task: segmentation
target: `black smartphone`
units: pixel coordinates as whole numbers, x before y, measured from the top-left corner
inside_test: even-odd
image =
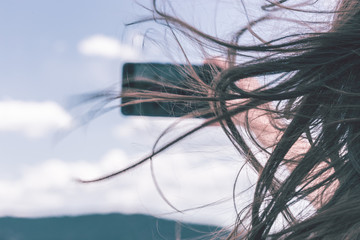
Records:
[[[150,91],[171,93],[185,95],[191,95],[195,96],[197,95],[185,89],[189,89],[187,84],[190,77],[183,69],[190,66],[158,63],[127,63],[123,65],[122,78],[122,91],[124,92],[130,89],[150,90]],[[210,109],[208,102],[183,102],[179,101],[163,102],[158,102],[146,102],[128,105],[121,107],[121,111],[124,115],[147,116],[170,117],[180,117],[191,113],[205,111]],[[213,80],[214,68],[206,64],[204,65],[193,65],[191,66],[199,77],[205,82],[209,83]],[[137,98],[122,98],[121,101],[122,104],[135,100]],[[203,114],[197,117],[208,118],[214,115],[209,113],[207,114]],[[150,79],[152,81],[146,81]]]

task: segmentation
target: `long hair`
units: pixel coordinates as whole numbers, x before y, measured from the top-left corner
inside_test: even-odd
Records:
[[[191,78],[193,89],[198,93],[196,97],[133,90],[119,97],[140,97],[147,100],[168,101],[209,102],[212,107],[208,109],[216,115],[192,130],[153,152],[147,157],[130,167],[103,178],[115,176],[141,164],[160,152],[200,129],[218,121],[234,146],[259,174],[251,207],[248,214],[239,214],[234,229],[226,239],[254,239],[360,239],[360,51],[360,1],[348,0],[339,1],[338,7],[332,12],[314,12],[314,14],[333,14],[330,26],[326,31],[314,31],[290,35],[253,45],[241,45],[238,41],[242,34],[260,22],[271,20],[271,14],[251,22],[243,29],[238,30],[233,39],[228,41],[206,34],[178,18],[160,10],[157,6],[156,0],[152,0],[154,4],[153,15],[155,21],[168,27],[171,31],[183,34],[203,48],[210,47],[226,52],[229,67],[220,72],[215,71],[214,81],[209,84],[201,82],[196,76]],[[273,127],[279,131],[278,139],[270,146],[263,146],[251,133],[251,120],[247,114],[253,109],[261,110],[272,119]],[[244,114],[248,133],[253,141],[268,157],[265,165],[258,159],[245,139],[250,137],[239,130],[233,120],[240,114]],[[252,90],[240,89],[236,83],[244,79],[265,76],[276,76],[270,83]],[[304,199],[311,201],[316,208],[314,213],[304,217],[293,214],[291,210],[294,205]],[[269,2],[263,7],[263,11],[311,11],[286,6],[287,0]],[[289,154],[298,142],[306,142],[308,148],[303,152],[289,157]],[[235,60],[239,56],[253,56],[250,60],[239,63]],[[279,173],[285,168],[292,170],[284,177],[279,177]],[[276,227],[278,219],[286,220],[281,228]],[[246,229],[245,236],[237,230],[241,228]]]

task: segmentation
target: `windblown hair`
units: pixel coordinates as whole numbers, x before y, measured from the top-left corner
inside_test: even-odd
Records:
[[[327,31],[315,31],[290,35],[255,45],[242,45],[237,42],[241,35],[259,22],[271,20],[271,14],[252,22],[246,27],[237,32],[233,40],[227,41],[207,34],[177,18],[159,10],[154,0],[154,20],[188,37],[201,47],[211,47],[226,52],[229,67],[216,74],[211,84],[202,83],[197,77],[192,78],[194,91],[198,92],[198,97],[192,97],[154,92],[132,91],[120,97],[139,97],[161,101],[175,101],[179,100],[191,102],[200,101],[210,102],[215,116],[186,134],[160,148],[133,166],[105,177],[106,178],[119,174],[144,162],[187,136],[208,125],[219,122],[235,147],[259,174],[252,204],[248,215],[240,213],[234,229],[226,239],[253,239],[300,239],[360,239],[360,42],[360,0],[342,0],[333,12],[314,11],[314,14],[334,14]],[[267,154],[268,158],[265,165],[261,164],[245,140],[248,136],[239,130],[233,120],[236,115],[247,112],[251,109],[262,109],[274,119],[273,123],[280,133],[278,141],[271,146],[264,147],[252,135],[252,140]],[[236,82],[249,77],[277,76],[271,82],[254,90],[249,91],[239,88]],[[317,208],[315,214],[301,218],[291,213],[291,206],[304,199],[312,201]],[[290,11],[311,11],[301,8],[284,6],[291,1],[269,1],[262,9],[268,12],[285,10]],[[285,157],[297,141],[305,141],[310,145],[307,151],[291,158]],[[290,166],[291,172],[281,180],[276,176],[284,166]],[[280,229],[274,229],[275,221],[280,218],[285,219],[287,223]],[[239,64],[235,59],[239,56],[255,56],[259,56]],[[245,237],[240,229],[246,229]],[[236,104],[237,99],[244,100]],[[248,129],[252,122],[247,122]]]

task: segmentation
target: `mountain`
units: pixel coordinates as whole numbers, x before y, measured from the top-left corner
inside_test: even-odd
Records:
[[[179,223],[173,221],[155,218],[151,216],[137,215],[107,214],[105,215],[95,214],[97,215],[89,215],[69,217],[24,218],[18,218],[8,217],[0,218],[0,240],[101,240],[143,240],[202,239],[215,239],[213,234],[219,231],[220,228],[213,226],[199,225]]]

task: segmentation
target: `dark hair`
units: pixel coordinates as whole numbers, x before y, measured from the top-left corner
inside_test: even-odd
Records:
[[[226,52],[229,67],[216,75],[212,84],[199,83],[199,79],[194,76],[192,87],[199,93],[197,98],[185,96],[152,92],[130,92],[120,97],[139,97],[161,101],[178,100],[211,102],[215,116],[182,136],[153,152],[147,157],[130,167],[100,179],[112,177],[139,165],[184,138],[202,128],[215,122],[219,122],[237,150],[241,153],[259,174],[253,201],[248,214],[240,212],[234,229],[227,239],[238,239],[243,232],[239,233],[238,229],[245,227],[247,239],[360,239],[360,90],[360,1],[352,0],[341,0],[336,10],[327,12],[306,10],[305,5],[290,7],[286,5],[287,0],[269,1],[262,9],[270,13],[280,10],[310,12],[334,16],[327,31],[314,31],[284,36],[280,38],[254,45],[239,45],[240,36],[260,22],[273,19],[270,14],[249,23],[249,25],[237,32],[232,40],[228,41],[206,34],[176,17],[159,10],[155,0],[153,12],[155,21],[168,27],[176,34],[182,33],[203,48],[210,47]],[[264,167],[244,139],[248,137],[237,128],[233,120],[234,115],[243,114],[252,109],[260,109],[274,119],[272,123],[279,132],[279,139],[270,146],[263,146],[251,133],[249,116],[246,119],[247,133],[256,145],[269,156]],[[238,80],[260,76],[277,76],[273,81],[254,90],[241,89],[235,84]],[[293,214],[289,209],[302,199],[310,200],[317,208],[313,214],[301,217]],[[287,157],[299,140],[307,143],[309,148],[304,152]],[[281,229],[274,229],[275,221],[280,218],[285,219],[286,223]],[[288,175],[280,179],[278,175],[284,166],[292,170]],[[249,60],[238,64],[236,60],[237,56],[254,56]],[[260,53],[261,57],[255,57],[255,53]],[[237,103],[234,99],[244,99]],[[302,21],[298,23],[314,24]]]

